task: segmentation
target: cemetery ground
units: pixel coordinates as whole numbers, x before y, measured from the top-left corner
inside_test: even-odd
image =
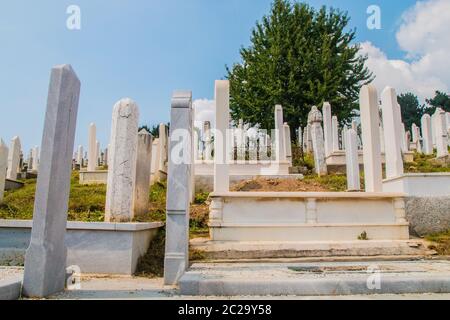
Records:
[[[337,173],[319,177],[313,173],[313,160],[308,156],[295,155],[293,164],[305,174],[303,179],[276,179],[260,178],[243,181],[232,186],[231,191],[252,192],[278,191],[299,192],[346,192],[346,175],[342,173]],[[104,218],[106,193],[106,185],[79,185],[79,171],[73,171],[71,179],[71,187],[69,203],[68,221],[103,222]],[[25,183],[23,188],[6,192],[4,201],[0,206],[0,219],[31,220],[33,215],[34,200],[36,185],[36,179],[21,180]],[[164,265],[165,231],[163,227],[152,241],[147,254],[140,259],[136,273],[138,277],[155,278],[163,277]],[[195,199],[190,210],[190,238],[209,238],[208,226],[209,204],[208,193],[201,192],[196,194]],[[166,182],[162,181],[152,185],[150,189],[148,214],[135,217],[134,222],[153,222],[166,220]],[[433,155],[428,156],[415,153],[414,162],[405,164],[405,172],[411,173],[418,172],[450,172],[450,164],[436,162]],[[429,248],[436,251],[439,256],[450,256],[450,230],[442,233],[427,235],[426,239],[429,243]],[[191,248],[190,257],[192,261],[199,261],[204,260],[202,253]],[[363,175],[360,180],[363,187],[364,183]]]

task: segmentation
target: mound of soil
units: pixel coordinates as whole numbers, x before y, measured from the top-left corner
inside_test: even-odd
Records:
[[[249,180],[241,182],[235,185],[231,189],[232,191],[249,192],[326,192],[331,191],[323,185],[318,182],[314,181],[306,181],[299,179],[272,179],[258,178],[260,179]]]

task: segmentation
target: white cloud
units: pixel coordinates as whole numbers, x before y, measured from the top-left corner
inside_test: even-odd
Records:
[[[215,101],[213,100],[203,99],[193,100],[194,116],[194,125],[200,129],[202,129],[202,124],[207,121],[210,121],[212,127],[215,127]]]
[[[411,91],[418,95],[422,100],[433,96],[435,90],[449,91],[450,85],[450,39],[450,0],[430,0],[419,2],[413,7],[404,13],[396,35],[397,41],[401,49],[405,51],[405,60],[391,60],[378,48],[368,41],[361,44],[362,53],[370,56],[366,64],[376,76],[375,84],[380,91],[386,86],[390,86],[396,88],[398,92],[404,92]]]

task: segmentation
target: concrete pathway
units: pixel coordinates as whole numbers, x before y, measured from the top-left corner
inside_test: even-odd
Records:
[[[244,300],[324,300],[402,300],[410,299],[417,300],[450,300],[450,294],[385,294],[334,296],[281,296],[277,297],[263,296],[248,296],[242,295],[229,297],[209,296],[180,296],[177,288],[163,285],[163,280],[159,278],[152,279],[139,277],[115,276],[89,275],[83,275],[81,279],[81,288],[78,290],[69,290],[51,297],[48,299],[73,300],[113,300],[117,299],[124,300],[233,300],[237,299]],[[20,278],[23,273],[23,268],[0,267],[0,293],[2,283]],[[435,270],[448,267],[440,262],[436,265],[434,261],[427,261],[425,262],[420,262],[421,267],[417,264],[412,268],[423,268],[426,264],[430,270]]]

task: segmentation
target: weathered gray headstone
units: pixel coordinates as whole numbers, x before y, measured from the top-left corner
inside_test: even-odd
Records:
[[[2,139],[0,139],[0,202],[2,202],[4,197],[5,184],[6,178],[7,167],[8,159],[8,148]]]
[[[323,105],[322,111],[323,115],[323,126],[325,150],[325,157],[326,157],[330,156],[333,150],[333,143],[332,122],[332,116],[331,107],[330,103],[326,102]]]
[[[170,132],[167,198],[166,240],[164,270],[164,283],[167,285],[175,285],[187,269],[189,262],[189,215],[191,188],[192,188],[191,179],[193,161],[192,146],[192,119],[193,115],[192,108],[192,92],[178,91],[173,94],[171,110],[171,123]]]
[[[305,131],[306,133],[306,152],[308,153],[312,153],[313,151],[313,144],[312,135],[311,124],[308,124],[306,127]]]
[[[357,133],[352,129],[346,131],[346,135],[344,138],[346,141],[346,161],[347,183],[347,187],[348,191],[360,191],[360,184],[359,165],[358,156]]]
[[[136,172],[136,181],[135,185],[133,209],[134,211],[134,216],[140,216],[148,213],[149,207],[149,195],[151,172],[151,154],[153,138],[151,134],[145,129],[142,129],[138,135],[137,155]]]
[[[20,157],[21,149],[21,145],[20,138],[16,136],[16,137],[13,138],[11,142],[11,146],[9,150],[8,161],[7,179],[13,180],[17,180],[17,175],[19,171]]]
[[[284,147],[285,151],[286,159],[288,162],[292,163],[292,148],[291,137],[290,126],[287,124],[289,123],[284,123],[283,127],[284,137],[283,139],[284,143]]]
[[[100,143],[97,139],[96,144],[96,166],[101,166],[101,148]]]
[[[315,168],[316,172],[319,176],[323,176],[328,174],[326,161],[325,160],[325,152],[323,132],[321,124],[323,119],[322,115],[316,106],[313,106],[309,114],[308,118],[308,122],[311,126],[311,133],[313,144],[313,151],[315,164]]]
[[[160,149],[159,156],[160,157],[159,162],[159,171],[164,172],[162,173],[167,174],[168,166],[168,128],[165,124],[161,123],[159,126],[159,145]]]
[[[212,160],[212,149],[213,145],[211,131],[211,125],[210,121],[206,121],[204,122],[204,126],[205,144],[205,160]]]
[[[308,136],[307,138],[308,132],[308,128],[306,125],[303,130],[302,144],[303,152],[305,153],[307,152],[307,148]]]
[[[80,88],[80,82],[70,65],[62,65],[52,68],[42,142],[42,158],[35,197],[32,232],[30,245],[26,253],[23,287],[23,295],[30,297],[45,297],[64,290],[66,279],[66,261],[67,249],[65,245],[65,240],[70,184],[72,154],[74,143]]]
[[[136,177],[136,166],[138,135],[139,110],[137,104],[129,98],[125,98],[116,103],[113,110],[110,144],[109,166],[107,184],[107,189],[105,211],[105,222],[131,222],[133,218],[133,194]]]
[[[284,123],[283,116],[283,109],[281,105],[276,105],[275,108],[275,148],[276,160],[280,162],[281,161],[286,161],[286,157],[284,145],[284,131],[283,127]]]

